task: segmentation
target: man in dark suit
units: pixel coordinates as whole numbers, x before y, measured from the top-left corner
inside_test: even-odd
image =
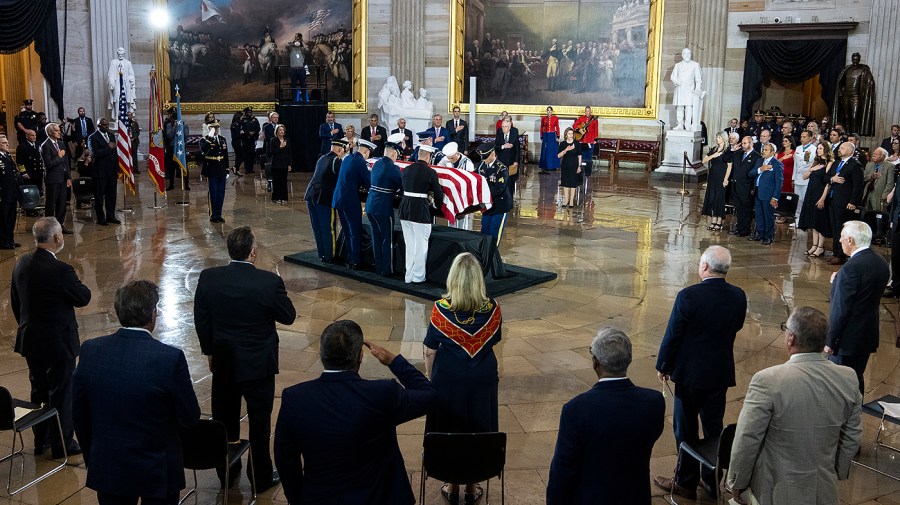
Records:
[[[17,207],[22,198],[19,186],[19,178],[18,167],[9,152],[9,141],[6,136],[0,134],[0,249],[14,249],[21,246],[14,239],[17,214]],[[27,136],[34,135],[28,131]]]
[[[46,403],[59,411],[64,440],[60,442],[57,429],[48,430],[49,422],[34,427],[35,455],[41,454],[51,447],[53,458],[63,457],[64,445],[68,455],[80,454],[81,450],[74,438],[72,418],[72,375],[80,349],[80,342],[74,308],[86,306],[90,302],[91,292],[77,277],[73,268],[55,257],[65,247],[62,228],[54,217],[45,217],[37,220],[32,228],[37,250],[26,254],[18,261],[13,271],[10,302],[18,327],[15,350],[25,358],[28,365],[31,388],[30,401],[37,404]]]
[[[340,320],[326,327],[320,338],[320,355],[324,370],[320,378],[295,385],[284,390],[275,430],[274,450],[276,463],[281,472],[284,494],[289,503],[348,505],[378,504],[411,505],[415,500],[397,441],[396,426],[424,415],[435,398],[435,391],[428,379],[404,358],[363,340],[362,328],[354,321]],[[358,373],[366,345],[373,356],[390,369],[400,383],[390,380],[363,380]]]
[[[88,470],[86,486],[96,491],[100,505],[136,504],[139,498],[143,504],[177,504],[180,490],[185,487],[184,470],[179,429],[195,425],[201,414],[184,354],[181,350],[155,340],[152,335],[157,318],[158,286],[146,280],[131,281],[116,291],[114,306],[121,328],[114,334],[89,340],[83,345],[79,363],[74,375],[74,422],[77,435],[84,447],[84,458]]]
[[[118,179],[118,158],[115,137],[109,129],[108,119],[101,118],[98,123],[99,129],[89,138],[93,159],[94,208],[96,214],[97,224],[105,226],[109,223],[116,224],[122,224],[115,216],[116,198]]]
[[[404,137],[402,145],[401,159],[407,159],[413,152],[412,131],[406,128],[406,120],[403,118],[399,118],[397,122],[398,128],[392,129],[391,134],[398,133],[403,133]]]
[[[577,396],[563,406],[555,453],[551,463],[547,491],[547,505],[585,505],[601,503],[626,503],[636,505],[649,505],[651,497],[648,485],[651,451],[664,428],[665,402],[660,392],[635,386],[625,375],[632,360],[632,344],[622,330],[603,328],[594,339],[590,348],[593,368],[599,380],[590,390]]]
[[[854,218],[857,207],[861,205],[865,184],[863,180],[863,169],[859,161],[853,156],[855,151],[854,146],[851,142],[844,142],[837,148],[840,155],[826,175],[831,188],[828,196],[830,200],[828,206],[833,234],[832,257],[826,262],[830,265],[839,265],[844,263],[847,259],[840,242],[840,238],[844,223]]]
[[[71,188],[71,169],[61,137],[61,131],[59,126],[55,124],[48,125],[47,131],[49,138],[39,145],[45,169],[46,202],[45,215],[55,217],[61,226],[64,234],[73,233],[65,227],[67,194],[67,188]]]
[[[224,422],[230,442],[240,439],[241,397],[246,401],[249,424],[249,435],[253,456],[253,466],[247,470],[248,477],[255,482],[257,491],[267,490],[279,482],[278,474],[273,469],[269,449],[269,443],[275,388],[275,376],[278,372],[278,336],[274,323],[292,324],[296,316],[295,308],[287,295],[283,280],[273,273],[257,269],[254,265],[257,258],[257,245],[250,227],[244,226],[235,229],[227,236],[227,247],[231,262],[226,266],[205,269],[200,273],[194,303],[194,319],[202,353],[208,357],[212,374],[211,405],[213,419]],[[229,488],[239,476],[239,466],[230,472],[232,482],[226,483]],[[218,469],[220,478],[224,479],[224,467]]]
[[[892,146],[892,142],[896,140],[900,140],[900,125],[895,124],[891,126],[891,135],[883,140],[880,147],[884,148],[889,154],[893,153]]]
[[[457,143],[459,152],[467,155],[469,133],[467,121],[463,120],[460,116],[460,106],[454,106],[452,112],[454,117],[446,122],[446,128],[450,136],[450,140]]]
[[[496,155],[499,162],[507,167],[510,179],[513,186],[518,177],[518,173],[519,159],[521,151],[521,146],[519,138],[519,132],[516,128],[512,126],[511,119],[507,117],[503,121],[500,128],[496,133],[494,146]]]
[[[378,124],[378,115],[372,114],[369,118],[369,126],[363,128],[361,134],[362,139],[370,142],[376,146],[372,151],[370,157],[375,158],[384,157],[384,147],[387,135],[386,129],[382,126]]]
[[[749,136],[744,136],[741,141],[742,152],[733,153],[731,158],[733,179],[731,199],[735,209],[735,217],[734,226],[728,233],[742,237],[750,235],[750,228],[752,217],[752,201],[753,179],[746,176],[754,167],[760,156],[753,148],[753,139]]]
[[[776,149],[774,144],[768,143],[762,146],[762,154],[748,174],[748,178],[753,177],[755,181],[755,189],[756,195],[755,199],[756,233],[748,238],[752,241],[760,241],[764,245],[771,245],[774,238],[775,213],[780,195],[784,177],[784,168],[782,163],[774,157]]]
[[[856,371],[861,394],[865,394],[863,376],[870,354],[875,352],[879,345],[879,321],[880,299],[890,277],[889,267],[881,255],[870,249],[872,230],[865,222],[853,220],[845,222],[839,238],[844,254],[850,258],[842,268],[832,276],[831,300],[827,344],[824,350],[836,364],[850,367]]]
[[[660,381],[666,384],[670,379],[675,382],[674,401],[674,431],[677,448],[683,442],[696,443],[699,439],[699,416],[705,438],[717,438],[722,431],[727,389],[736,385],[733,347],[737,332],[743,327],[747,306],[747,299],[743,290],[726,282],[725,277],[731,265],[731,255],[727,248],[712,245],[701,255],[698,272],[702,282],[681,290],[676,298],[665,335],[660,347],[656,367]],[[659,475],[653,479],[655,486],[690,499],[695,499],[698,483],[711,495],[715,499],[717,481],[713,473],[704,468],[701,475],[699,462],[682,452],[676,467],[674,480]]]
[[[450,132],[442,126],[442,116],[438,114],[433,115],[432,127],[427,130],[433,132],[433,145],[439,152],[449,142],[451,141],[450,136]]]
[[[739,120],[736,118],[732,118],[729,123],[728,127],[724,128],[724,133],[725,131],[726,136],[732,133],[737,133],[741,138],[745,135],[743,130],[740,126]]]
[[[67,118],[71,126],[69,141],[75,143],[75,159],[80,158],[87,146],[87,140],[91,134],[95,131],[94,123],[92,118],[86,117],[86,112],[84,107],[79,107],[77,111],[79,116],[73,119]]]
[[[18,145],[16,151],[16,161],[20,168],[25,184],[37,186],[41,195],[44,195],[44,171],[43,160],[36,139],[36,133],[27,132],[26,135],[26,142]]]
[[[327,112],[325,122],[319,128],[319,136],[321,144],[320,155],[325,155],[330,151],[332,146],[331,141],[335,138],[342,139],[344,135],[344,131],[341,124],[335,121],[335,115],[332,111]]]

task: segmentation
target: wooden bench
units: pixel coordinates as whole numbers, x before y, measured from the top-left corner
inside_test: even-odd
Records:
[[[655,140],[616,139],[612,138],[599,138],[595,144],[594,159],[609,161],[611,174],[618,170],[620,161],[644,163],[648,172],[659,166],[660,150],[660,142]]]

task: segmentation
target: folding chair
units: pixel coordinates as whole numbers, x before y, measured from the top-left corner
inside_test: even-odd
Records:
[[[199,421],[197,425],[181,433],[184,467],[193,471],[193,486],[184,497],[179,500],[179,505],[197,491],[197,470],[205,470],[214,469],[218,466],[225,465],[225,486],[230,482],[230,467],[239,462],[244,453],[248,453],[248,464],[251,468],[253,463],[249,440],[242,439],[233,443],[228,443],[225,425],[219,421],[203,419]],[[255,482],[251,479],[252,498],[247,505],[252,505],[256,503],[257,496]],[[224,485],[222,489],[224,504],[228,504],[228,490]]]
[[[864,213],[863,217],[863,221],[870,226],[872,233],[872,241],[877,242],[883,240],[889,231],[890,225],[890,216],[887,212],[870,210]]]
[[[25,185],[20,188],[23,198],[21,205],[23,211],[38,211],[39,213],[43,211],[44,207],[40,205],[40,191],[37,185]]]
[[[778,202],[778,206],[775,212],[776,216],[787,218],[792,218],[795,216],[800,196],[795,193],[791,193],[781,192]]]
[[[502,432],[491,432],[489,433],[426,433],[423,442],[423,454],[419,504],[424,504],[425,481],[429,477],[456,484],[463,484],[487,481],[484,497],[484,505],[489,505],[489,487],[491,478],[499,477],[501,485],[501,505],[505,499],[505,481],[504,476],[506,441],[506,434]]]
[[[698,461],[704,467],[714,471],[716,478],[715,484],[717,504],[725,504],[721,484],[729,467],[732,447],[736,430],[736,424],[730,424],[725,427],[718,438],[712,438],[702,439],[692,444],[685,442],[680,443],[678,458],[681,459],[681,452],[686,453]],[[673,477],[672,481],[673,487],[670,491],[669,498],[669,503],[676,505],[673,495],[675,480]]]
[[[89,214],[92,214],[92,206],[94,198],[94,189],[91,177],[80,177],[72,181],[72,188],[75,199],[75,207],[73,208],[73,212],[81,208],[81,206],[86,204],[88,209]]]
[[[10,466],[6,488],[8,494],[13,495],[38,483],[64,468],[68,460],[65,444],[63,444],[64,459],[61,463],[42,475],[26,483],[17,489],[11,490],[11,485],[14,456],[22,457],[22,470],[24,479],[24,469],[25,457],[23,453],[24,447],[22,432],[50,419],[55,417],[61,441],[64,437],[57,409],[47,406],[42,406],[14,399],[5,387],[0,387],[0,431],[13,430],[13,437],[10,454],[0,459],[0,461],[10,460]],[[27,409],[25,413],[16,418],[16,408]],[[21,448],[17,449],[16,437]]]

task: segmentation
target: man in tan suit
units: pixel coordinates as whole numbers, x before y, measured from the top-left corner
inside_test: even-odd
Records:
[[[746,495],[740,496],[749,488],[759,503],[767,505],[811,505],[838,502],[837,481],[847,479],[852,459],[859,448],[861,435],[861,397],[855,372],[851,369],[831,363],[822,353],[827,331],[827,318],[821,311],[810,307],[798,307],[783,326],[786,344],[790,357],[787,363],[762,370],[753,376],[738,422],[728,477],[728,486],[733,492],[738,503],[749,502]]]

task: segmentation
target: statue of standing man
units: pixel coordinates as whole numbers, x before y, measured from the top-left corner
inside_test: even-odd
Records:
[[[860,53],[853,53],[851,57],[852,64],[845,67],[838,78],[833,109],[833,116],[836,122],[844,124],[848,133],[856,133],[862,136],[874,136],[875,108],[875,84],[873,75],[868,65],[860,64],[861,58]]]
[[[703,95],[702,86],[702,77],[699,64],[691,59],[693,54],[689,48],[685,48],[681,53],[682,61],[676,64],[671,74],[670,80],[675,85],[674,102],[676,109],[676,126],[672,129],[681,130],[696,131],[700,129],[699,113],[699,102]]]
[[[125,48],[119,47],[116,52],[117,57],[110,62],[108,73],[109,107],[113,118],[118,118],[119,102],[122,90],[120,87],[120,74],[122,77],[121,82],[124,86],[125,98],[129,111],[135,111],[135,76],[132,64],[129,60],[125,59]]]

